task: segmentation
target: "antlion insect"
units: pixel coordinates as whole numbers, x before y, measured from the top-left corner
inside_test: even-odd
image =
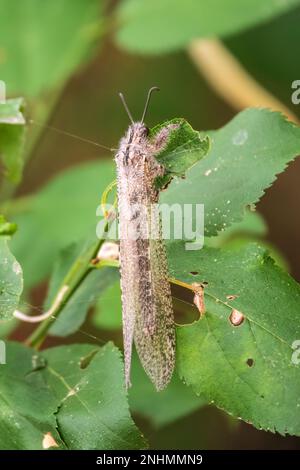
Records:
[[[169,383],[174,369],[175,359],[175,332],[170,285],[168,279],[168,270],[166,253],[161,234],[161,223],[159,213],[155,208],[158,202],[159,192],[155,186],[156,177],[164,175],[164,169],[157,161],[155,157],[166,145],[170,132],[176,125],[165,126],[153,139],[149,137],[149,131],[144,122],[151,94],[158,87],[154,87],[149,90],[141,122],[134,121],[123,96],[120,92],[120,97],[131,122],[124,138],[121,139],[115,158],[117,169],[117,187],[120,234],[120,261],[125,368],[126,387],[130,386],[130,371],[133,341],[134,342],[141,362],[146,372],[158,390],[162,390]]]
[[[159,89],[153,86],[148,93],[141,121],[135,123],[121,92],[120,96],[131,123],[124,138],[121,139],[115,158],[117,169],[117,183],[120,235],[120,263],[122,298],[122,306],[126,387],[130,387],[130,374],[132,347],[134,342],[142,364],[146,372],[159,391],[165,388],[172,376],[175,363],[175,331],[171,292],[168,276],[167,258],[164,244],[162,240],[160,216],[157,207],[159,192],[155,185],[156,178],[164,175],[165,169],[155,158],[165,147],[172,130],[178,128],[178,124],[170,124],[162,128],[153,138],[149,137],[149,129],[143,124],[152,92]],[[39,322],[50,317],[57,307],[64,299],[69,286],[63,286],[49,310],[38,316],[29,316],[18,311],[14,311],[14,316],[22,321]],[[109,150],[113,149],[50,126],[31,121],[34,124],[54,130],[60,133]]]

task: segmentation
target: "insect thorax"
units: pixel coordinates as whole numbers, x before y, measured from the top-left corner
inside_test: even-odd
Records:
[[[147,127],[142,123],[135,123],[129,127],[124,137],[121,139],[117,155],[116,156],[116,160],[122,160],[122,164],[125,166],[138,166],[146,159],[149,154],[149,144],[148,135],[149,131]]]

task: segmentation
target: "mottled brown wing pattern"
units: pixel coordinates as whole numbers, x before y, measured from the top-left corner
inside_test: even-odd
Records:
[[[175,333],[171,293],[168,278],[167,258],[161,235],[160,221],[158,212],[154,211],[152,205],[158,202],[158,194],[154,187],[154,180],[162,171],[152,154],[159,150],[148,142],[145,125],[135,124],[129,128],[126,136],[121,142],[119,151],[116,157],[118,176],[118,192],[120,235],[120,254],[124,348],[126,386],[130,385],[130,366],[133,340],[134,341],[141,361],[146,372],[159,391],[168,384],[173,372],[175,359]],[[139,206],[147,210],[139,210]],[[158,235],[153,239],[153,233]]]
[[[150,270],[142,275],[140,281],[140,288],[139,292],[140,296],[140,308],[137,312],[136,317],[136,324],[134,334],[135,343],[140,359],[145,370],[158,390],[162,390],[167,385],[171,378],[174,369],[175,357],[175,333],[172,302],[170,287],[168,277],[167,262],[165,248],[161,239],[148,241],[148,259]],[[147,275],[149,271],[149,278]]]
[[[121,277],[122,309],[123,336],[125,371],[125,381],[127,389],[131,385],[130,380],[130,370],[132,353],[132,349],[136,317],[136,313],[139,309],[139,293],[136,287],[137,259],[131,254],[135,252],[135,244],[134,244],[128,240],[120,240],[120,269]]]

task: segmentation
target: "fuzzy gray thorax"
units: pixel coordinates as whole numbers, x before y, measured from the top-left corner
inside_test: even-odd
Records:
[[[124,137],[121,139],[119,149],[119,156],[122,156],[124,165],[134,165],[139,163],[139,159],[142,157],[145,159],[149,153],[150,148],[150,144],[148,136],[150,130],[142,123],[138,122],[129,126],[129,127]]]

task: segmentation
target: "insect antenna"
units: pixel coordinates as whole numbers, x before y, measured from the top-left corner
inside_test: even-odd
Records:
[[[148,93],[145,105],[142,117],[141,122],[144,123],[144,121],[148,108],[148,107],[152,92],[154,91],[158,91],[160,90],[159,88],[155,86],[156,87],[151,87],[148,92]]]
[[[121,100],[127,114],[132,124],[134,124],[134,121],[132,116],[125,99],[123,94],[121,93],[119,93],[119,96]]]
[[[33,125],[47,129],[55,132],[75,139],[95,146],[112,152],[116,150],[116,149],[108,147],[97,142],[95,142],[89,139],[84,138],[74,134],[52,126],[42,123],[39,122],[35,120],[30,119],[28,122]]]

